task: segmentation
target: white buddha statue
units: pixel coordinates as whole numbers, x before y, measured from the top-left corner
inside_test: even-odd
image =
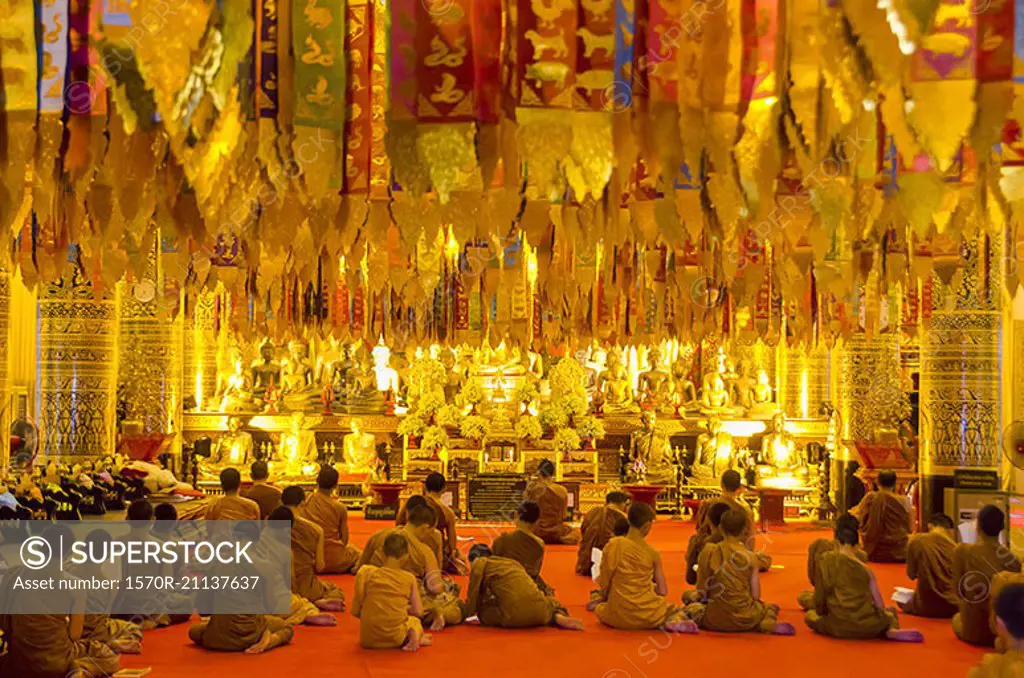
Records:
[[[343,437],[343,452],[346,472],[354,474],[365,474],[373,472],[377,467],[376,439],[373,434],[361,431],[359,421],[354,419],[349,422],[351,432]]]
[[[398,394],[399,390],[399,379],[397,371],[390,366],[391,351],[383,342],[382,338],[377,346],[372,351],[377,390],[382,393],[390,392],[394,396]]]

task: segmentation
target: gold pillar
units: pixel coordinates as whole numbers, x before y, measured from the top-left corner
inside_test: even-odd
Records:
[[[177,306],[175,297],[169,299],[157,291],[163,289],[163,277],[159,268],[156,243],[144,274],[141,278],[122,282],[119,294],[119,352],[118,391],[123,403],[125,421],[137,422],[144,433],[176,433],[180,431],[182,406],[181,320],[171,316]]]
[[[780,380],[781,385],[780,404],[788,418],[813,418],[819,416],[820,403],[832,400],[831,389],[831,352],[826,346],[820,345],[814,347],[783,347],[781,351],[783,358],[783,374]]]
[[[117,366],[117,307],[115,291],[97,291],[76,264],[60,282],[45,286],[39,291],[38,316],[37,406],[41,439],[40,454],[50,459],[70,460],[113,453],[116,441],[114,433]]]
[[[184,356],[183,377],[185,398],[194,398],[198,411],[216,410],[215,397],[217,386],[218,326],[218,298],[216,293],[203,290],[196,295],[194,305],[185,321],[184,338]]]
[[[9,361],[8,350],[10,345],[9,328],[10,294],[10,277],[5,269],[0,268],[0,470],[6,469],[9,463],[10,447],[6,442],[11,423],[11,401],[8,374],[8,365]]]
[[[909,415],[909,404],[900,367],[900,347],[898,335],[894,333],[883,333],[869,338],[864,335],[856,335],[843,343],[839,394],[840,398],[839,408],[843,427],[841,438],[847,440],[872,440],[878,428],[895,429],[903,418]]]

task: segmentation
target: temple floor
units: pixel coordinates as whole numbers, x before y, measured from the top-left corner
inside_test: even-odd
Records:
[[[415,653],[362,650],[358,645],[358,621],[345,612],[340,614],[337,628],[297,627],[292,644],[259,656],[214,653],[191,646],[185,625],[146,632],[143,655],[124,657],[124,668],[150,666],[158,678],[191,678],[220,675],[386,678],[397,676],[437,677],[476,672],[486,676],[592,676],[596,678],[650,678],[686,675],[718,675],[739,671],[751,676],[759,667],[789,678],[847,678],[905,676],[910,665],[916,675],[963,676],[985,653],[955,639],[948,620],[932,620],[901,615],[901,626],[923,630],[926,639],[923,645],[907,645],[882,641],[842,641],[815,635],[803,623],[803,615],[796,603],[796,595],[806,588],[806,548],[813,539],[829,534],[823,530],[794,526],[762,537],[779,567],[762,576],[763,600],[781,604],[780,620],[796,624],[797,637],[771,637],[752,634],[733,635],[702,632],[700,636],[670,636],[659,632],[622,632],[603,627],[584,607],[593,582],[574,574],[576,546],[548,546],[543,575],[573,615],[583,618],[587,628],[582,634],[550,628],[512,631],[465,625],[444,630],[434,637],[435,645]],[[692,523],[664,520],[656,524],[650,541],[662,552],[669,577],[670,597],[677,602],[685,586],[682,573],[685,545],[693,530]],[[902,565],[872,565],[887,600],[894,586],[911,586]],[[353,543],[362,545],[370,534],[389,523],[366,521],[353,513],[349,524]],[[460,525],[460,534],[488,542],[507,527]],[[347,601],[351,601],[354,576],[329,576],[346,591]]]

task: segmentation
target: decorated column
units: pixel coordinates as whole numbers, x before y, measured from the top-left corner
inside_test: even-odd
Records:
[[[191,307],[186,309],[186,323],[183,333],[184,344],[183,359],[183,401],[193,406],[196,411],[205,411],[217,408],[214,400],[217,384],[217,361],[220,308],[219,295],[213,292],[203,290],[189,297]]]
[[[822,402],[834,400],[830,389],[831,374],[831,351],[823,345],[812,347],[789,346],[781,349],[784,357],[784,373],[781,382],[781,393],[780,404],[788,418],[801,419],[819,416],[819,409]]]
[[[10,277],[6,269],[0,268],[0,440],[8,434],[11,418],[11,407],[10,390],[8,376],[8,348],[10,344],[9,333]],[[0,445],[0,471],[8,466],[10,447],[6,445]]]
[[[112,453],[115,447],[115,406],[117,354],[117,309],[114,290],[103,288],[101,282],[88,279],[79,264],[71,263],[61,279],[40,289],[38,304],[37,410],[41,441],[40,455],[52,460],[70,461]]]

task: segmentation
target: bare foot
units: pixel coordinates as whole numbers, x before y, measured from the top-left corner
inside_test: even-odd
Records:
[[[259,654],[265,651],[269,645],[271,640],[271,632],[266,629],[260,639],[255,643],[245,650],[245,654]]]
[[[439,632],[445,628],[445,618],[441,615],[436,615],[433,619],[428,629],[433,632]]]
[[[586,607],[586,611],[594,611],[596,608],[602,601],[597,599],[592,599],[587,602]]]
[[[126,640],[125,639],[113,641],[110,646],[110,648],[119,654],[142,654],[142,646],[140,641],[134,640]]]
[[[915,643],[920,643],[924,641],[924,636],[920,631],[913,629],[892,629],[887,632],[886,637],[890,640],[898,642]]]
[[[419,643],[421,647],[432,646],[432,635],[424,633],[420,636]]]
[[[670,622],[664,625],[664,629],[672,633],[689,634],[699,634],[699,628],[695,622],[687,620]]]
[[[303,624],[313,626],[335,626],[339,623],[335,615],[323,613],[323,614],[310,615],[304,620]]]
[[[777,622],[774,629],[773,634],[781,636],[793,636],[796,634],[796,630],[793,624],[785,622]]]
[[[554,617],[554,621],[557,626],[563,629],[572,630],[584,630],[584,625],[582,620],[558,613]]]
[[[411,629],[407,633],[406,640],[401,649],[407,652],[417,652],[420,646],[420,640],[419,635],[415,630]]]
[[[345,603],[343,600],[335,599],[322,599],[315,602],[317,608],[322,611],[337,612],[341,612],[345,610]]]

